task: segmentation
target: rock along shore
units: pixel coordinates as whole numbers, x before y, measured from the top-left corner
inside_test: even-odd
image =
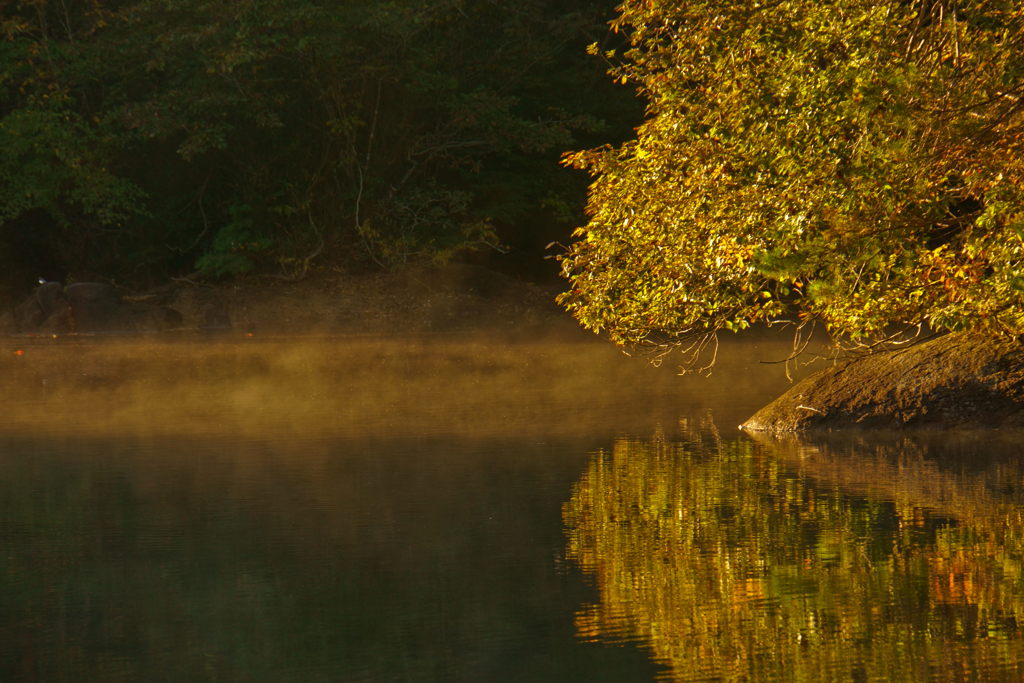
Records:
[[[356,275],[320,272],[300,281],[282,281],[272,277],[241,277],[223,282],[205,282],[180,279],[140,293],[102,283],[44,283],[12,309],[0,316],[0,335],[130,334],[203,332],[282,335],[357,334],[392,334],[446,332],[492,332],[513,334],[582,334],[574,320],[554,301],[557,289],[534,285],[476,265],[452,263],[445,265],[426,264],[399,272]]]
[[[740,427],[746,431],[775,433],[840,430],[1024,429],[1024,344],[975,333],[948,334],[905,349],[870,355],[827,368],[807,378],[757,413]]]

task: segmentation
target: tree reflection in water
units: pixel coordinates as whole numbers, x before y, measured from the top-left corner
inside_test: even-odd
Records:
[[[870,443],[755,442],[746,437],[723,441],[709,419],[698,424],[683,422],[681,439],[619,440],[609,452],[597,452],[564,508],[569,558],[595,579],[601,602],[581,608],[576,617],[579,638],[607,642],[637,640],[647,643],[655,659],[669,667],[675,680],[774,681],[830,681],[1019,680],[1024,673],[1020,619],[1024,605],[1024,523],[1019,459],[1014,458],[974,471],[935,456],[935,446],[908,438]]]

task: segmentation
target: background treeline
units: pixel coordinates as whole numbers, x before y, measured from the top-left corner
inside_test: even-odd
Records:
[[[559,167],[562,152],[628,138],[643,115],[643,105],[629,86],[615,86],[605,74],[606,65],[584,51],[594,41],[610,49],[619,37],[607,29],[615,3],[592,0],[29,0],[2,4],[0,23],[0,296],[7,300],[29,289],[36,279],[112,279],[136,287],[195,270],[214,277],[260,269],[295,278],[314,266],[394,268],[415,259],[445,257],[467,246],[509,246],[503,267],[536,272],[545,242],[568,234],[581,220],[588,177]]]

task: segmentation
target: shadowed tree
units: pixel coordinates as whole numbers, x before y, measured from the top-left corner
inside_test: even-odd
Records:
[[[630,91],[609,84],[583,47],[594,39],[607,40],[612,4],[580,0],[323,1],[149,0],[77,3],[39,0],[6,3],[0,14],[0,240],[15,254],[31,234],[62,277],[70,268],[125,275],[149,272],[151,278],[197,268],[213,276],[262,267],[300,278],[314,259],[335,263],[356,260],[392,269],[414,259],[444,259],[461,249],[492,246],[529,230],[546,206],[582,210],[582,185],[558,167],[558,156],[582,134],[588,143],[639,114]]]

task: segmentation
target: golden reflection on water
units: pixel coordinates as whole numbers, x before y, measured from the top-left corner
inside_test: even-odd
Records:
[[[786,341],[747,340],[722,350],[713,378],[678,377],[670,364],[657,370],[602,343],[555,340],[520,341],[438,336],[401,339],[337,338],[296,340],[214,339],[204,342],[0,339],[0,472],[7,610],[0,667],[46,666],[69,674],[48,680],[87,680],[80,672],[109,664],[133,681],[138,671],[201,671],[207,651],[182,654],[173,633],[210,644],[223,671],[297,671],[320,657],[342,672],[352,664],[333,642],[321,648],[325,628],[364,645],[379,680],[397,680],[403,637],[426,634],[422,670],[463,663],[466,651],[492,654],[478,634],[502,634],[514,606],[530,606],[522,631],[533,638],[537,619],[557,622],[569,601],[552,578],[551,548],[562,546],[558,509],[594,443],[615,444],[591,459],[563,511],[569,538],[566,556],[593,579],[601,599],[576,611],[575,632],[586,641],[643,643],[676,680],[784,681],[1020,680],[1024,568],[1024,449],[1015,437],[841,437],[753,441],[731,429],[788,386],[782,368],[758,366],[757,360],[785,357]],[[682,423],[679,437],[630,438],[708,408],[735,436],[723,438],[711,421]],[[427,616],[443,611],[465,636],[456,648]],[[135,659],[97,660],[131,650]],[[295,648],[296,630],[309,647]]]
[[[605,642],[641,641],[677,680],[772,681],[827,681],[1020,680],[1022,674],[1021,618],[1024,607],[1024,501],[1020,460],[1007,457],[986,468],[937,463],[934,444],[943,439],[821,437],[816,442],[722,439],[711,423],[683,423],[681,439],[617,440],[611,451],[596,454],[563,510],[569,539],[567,556],[595,579],[601,601],[581,609],[575,619],[580,639]]]
[[[551,340],[512,343],[497,339],[435,336],[403,339],[356,338],[288,339],[215,338],[208,341],[0,339],[0,680],[137,681],[648,680],[652,667],[643,652],[578,646],[570,618],[587,586],[563,570],[560,506],[594,446],[622,433],[645,432],[691,409],[722,406],[735,425],[788,385],[781,366],[753,374],[758,359],[785,356],[785,347],[773,349],[747,342],[723,359],[713,378],[678,377],[670,364],[656,370],[602,342]]]

